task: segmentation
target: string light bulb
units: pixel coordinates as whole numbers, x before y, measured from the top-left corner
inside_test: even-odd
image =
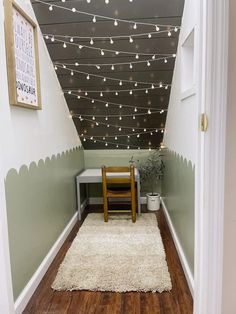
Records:
[[[70,42],[73,42],[74,40],[72,36],[70,39]]]
[[[119,85],[122,86],[122,81],[121,82],[120,80]]]
[[[76,9],[74,7],[71,9],[74,14],[76,11]]]
[[[147,66],[150,67],[150,65],[151,65],[149,61],[147,61]]]
[[[111,67],[111,70],[114,70],[115,69],[113,64]]]
[[[104,52],[101,48],[101,55],[104,55]]]
[[[113,44],[114,42],[112,38],[110,38],[110,44]]]
[[[95,22],[96,24],[96,16],[94,16],[92,20],[94,24]]]
[[[172,33],[171,35],[171,31],[168,32],[168,37],[171,37]]]
[[[51,4],[49,7],[49,11],[53,11],[53,6]]]
[[[114,25],[114,26],[118,26],[118,22],[115,18]]]
[[[159,26],[157,25],[156,24],[155,28],[157,32],[160,30]]]
[[[128,42],[133,43],[133,39],[130,35],[129,40],[130,41]]]
[[[65,42],[63,44],[63,48],[67,48],[67,46]]]
[[[131,62],[129,66],[131,70],[133,67]]]
[[[137,53],[135,57],[137,59],[139,59],[139,55]]]
[[[90,44],[93,45],[94,43],[93,39],[91,37],[90,42]]]
[[[137,29],[137,25],[136,22],[133,26],[133,29]]]
[[[86,78],[88,81],[90,78],[89,73]]]

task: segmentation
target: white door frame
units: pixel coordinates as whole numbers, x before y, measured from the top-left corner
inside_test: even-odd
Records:
[[[198,84],[198,108],[199,122],[201,113],[205,112],[209,119],[209,126],[206,133],[201,132],[199,127],[197,149],[198,152],[196,161],[195,232],[195,276],[194,309],[194,314],[221,314],[223,255],[223,223],[224,201],[224,172],[225,162],[226,122],[227,94],[228,43],[228,0],[201,0],[199,3],[199,47],[200,63],[201,67],[199,71]]]

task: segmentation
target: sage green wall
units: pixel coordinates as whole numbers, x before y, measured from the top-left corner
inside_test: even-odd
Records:
[[[19,295],[49,251],[76,211],[76,196],[75,175],[84,168],[84,158],[82,149],[77,148],[40,161],[38,163],[32,162],[29,167],[23,165],[20,169],[18,174],[15,169],[11,169],[6,176],[5,185],[8,221],[11,263],[14,296],[15,300]]]
[[[148,158],[150,151],[148,150],[129,150],[85,150],[84,153],[85,164],[85,168],[99,168],[103,165],[110,166],[125,166],[129,165],[129,159],[133,156],[135,161],[139,160],[142,161]],[[102,188],[101,184],[89,184],[89,193],[90,197],[102,197]],[[144,196],[148,192],[150,192],[149,184],[141,184],[141,195]],[[160,180],[156,186],[155,191],[161,193],[161,182]]]
[[[168,150],[163,150],[164,155],[163,160],[165,164],[165,170],[162,188],[162,193],[165,204],[178,237],[193,275],[194,269],[194,196],[195,174],[195,170],[193,164],[177,154]]]

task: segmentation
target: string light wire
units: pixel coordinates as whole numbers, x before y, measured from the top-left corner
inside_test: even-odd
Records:
[[[155,130],[155,128],[151,130],[153,131],[148,131],[135,133],[121,134],[105,135],[87,135],[81,134],[81,137],[100,138],[100,137],[103,138],[103,137],[108,138],[112,138],[127,137],[134,136],[134,137],[138,135],[143,135],[152,133],[154,133],[152,134],[157,133],[163,129],[161,128],[157,128]]]
[[[164,27],[168,28],[175,27],[179,28],[179,26],[177,25],[172,25],[153,23],[149,23],[136,21],[123,19],[115,18],[101,15],[87,12],[86,11],[78,10],[74,8],[68,8],[60,5],[44,2],[46,1],[38,0],[33,0],[36,2],[46,5],[50,8],[51,8],[50,11],[53,11],[53,7],[57,7],[56,8],[68,11],[75,13],[86,15],[92,17],[93,17],[93,22],[97,22],[96,18],[99,18],[107,20],[114,21],[114,25],[117,26],[119,22],[132,24],[133,26],[136,25],[143,25],[155,27],[156,31],[158,31],[160,27]]]
[[[114,142],[112,142],[104,140],[100,140],[96,139],[96,142],[103,143],[105,143],[105,146],[112,145],[117,146],[115,147],[119,148],[119,146],[126,147],[127,149],[132,148],[130,147],[141,149],[139,148],[145,149],[149,149],[149,150],[153,149],[157,149],[159,147],[153,146],[142,146],[130,144],[126,144]],[[89,138],[89,137],[86,136],[86,140],[93,141],[95,140]]]
[[[121,81],[122,83],[139,84],[156,85],[160,83],[151,82],[137,81],[130,80],[111,77],[104,76],[96,74],[91,74],[87,72],[81,71],[74,69],[66,67],[66,69],[64,64],[57,64],[57,68],[58,67],[65,70],[69,71],[74,74],[74,73],[78,73],[83,74],[87,76],[95,77],[100,78],[104,80],[104,77],[107,80],[116,81],[120,83]],[[152,86],[151,88],[153,89]],[[120,85],[122,84],[118,84]]]
[[[75,39],[84,39],[90,41],[92,40],[90,39],[97,40],[108,40],[112,45],[114,42],[114,40],[119,39],[125,39],[140,37],[146,36],[148,40],[152,38],[152,35],[156,35],[168,32],[171,30],[172,31],[176,31],[176,27],[171,27],[171,29],[164,30],[151,32],[131,34],[127,35],[123,35],[105,36],[83,36],[73,35],[53,34],[49,33],[45,33],[42,35],[48,39],[50,38],[48,37],[54,37],[70,39],[74,40]]]
[[[128,93],[133,94],[133,92],[140,91],[145,91],[164,88],[171,86],[170,84],[163,84],[162,82],[161,86],[155,86],[146,88],[142,88],[126,89],[107,90],[83,90],[73,89],[69,90],[65,89],[62,91],[67,92],[73,91],[74,92],[76,91],[80,93],[113,93],[130,92]]]
[[[135,111],[135,107],[138,111],[138,109],[143,109],[148,110],[146,109],[156,110],[156,108],[152,107],[135,106],[124,104],[112,102],[108,102],[104,100],[91,98],[92,97],[82,96],[81,94],[81,96],[72,92],[71,93],[65,92],[63,93],[67,93],[80,99],[80,98],[90,100],[92,102],[97,102],[102,103],[109,106],[109,105],[118,106],[121,108],[124,107],[129,108],[133,108]]]
[[[95,123],[97,122],[99,126],[100,124],[103,125],[108,126],[109,124],[109,127],[113,127],[117,129],[117,128],[126,129],[132,129],[133,132],[135,132],[135,130],[145,130],[143,129],[149,130],[153,130],[153,128],[143,127],[136,127],[126,126],[111,124],[106,123],[102,122],[98,122],[91,119],[83,118],[82,117],[82,121],[84,120],[88,122]],[[76,115],[73,115],[72,117],[80,119],[81,118]],[[161,130],[163,130],[162,128]]]
[[[114,65],[115,66],[126,65],[144,63],[157,61],[161,61],[166,59],[175,58],[176,56],[176,54],[172,54],[171,56],[166,56],[158,58],[155,58],[155,55],[153,55],[153,58],[144,60],[134,61],[129,62],[107,63],[106,63],[88,64],[76,62],[74,63],[63,63],[56,61],[54,63],[55,65],[59,64],[58,65],[64,64],[66,66],[82,66],[95,67],[99,69],[100,67],[105,66],[110,66]]]
[[[51,38],[54,38],[53,42],[61,42],[66,49],[68,43],[68,45],[72,45],[80,48],[81,49],[83,48],[95,50],[99,50],[102,56],[104,53],[105,52],[113,53],[117,55],[121,54],[128,55],[132,55],[136,56],[137,54],[138,53],[139,56],[150,56],[154,55],[165,56],[171,56],[174,54],[166,54],[152,53],[138,52],[132,52],[124,51],[109,49],[101,48],[92,46],[88,46],[83,44],[76,43],[68,41],[66,41],[53,37]]]

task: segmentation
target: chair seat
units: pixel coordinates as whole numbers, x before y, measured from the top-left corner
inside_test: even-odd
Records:
[[[118,198],[131,197],[131,190],[107,190],[107,197],[116,197]]]

